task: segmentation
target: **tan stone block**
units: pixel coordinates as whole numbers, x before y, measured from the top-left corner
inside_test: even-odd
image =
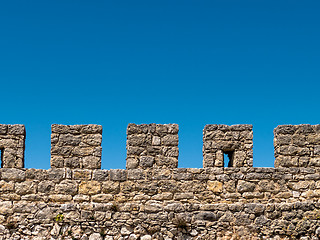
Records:
[[[112,200],[113,200],[113,195],[111,194],[96,194],[98,195],[93,195],[91,198],[92,201],[95,202],[108,202]]]
[[[77,202],[85,202],[90,200],[90,197],[86,195],[75,195],[73,198],[74,201]]]
[[[119,193],[120,189],[120,183],[118,182],[108,181],[106,181],[102,183],[102,192],[105,193]]]
[[[38,193],[36,194],[31,194],[21,195],[21,199],[27,201],[47,201],[48,199],[48,195],[43,193]]]
[[[314,190],[309,190],[305,192],[304,191],[301,195],[302,197],[311,198],[319,198],[320,196],[320,190],[318,189]]]
[[[175,200],[179,200],[192,199],[194,198],[194,196],[192,192],[186,192],[184,193],[175,193],[174,198]]]
[[[0,191],[1,193],[8,192],[12,192],[14,189],[14,184],[11,182],[6,182],[2,180],[0,182]]]
[[[64,158],[60,156],[51,156],[51,158],[50,163],[52,168],[63,168],[64,164]]]
[[[96,146],[100,146],[102,141],[102,135],[100,134],[88,134],[84,136],[83,135],[82,141],[85,143],[89,145]]]
[[[320,167],[320,157],[313,157],[315,158],[311,158],[310,161],[310,165],[313,166]]]
[[[72,196],[71,195],[55,194],[56,195],[51,195],[49,196],[49,200],[50,200],[54,202],[65,202],[70,201],[72,200]]]
[[[68,134],[70,133],[66,134],[60,134],[59,139],[58,145],[61,146],[75,146],[79,145],[79,144],[81,141],[81,136],[79,135]]]
[[[139,160],[137,158],[133,157],[129,157],[128,159],[127,157],[126,164],[126,168],[129,169],[133,169],[137,168],[139,164]]]
[[[320,134],[313,134],[315,135],[311,135],[307,136],[307,141],[311,144],[320,144]]]
[[[155,212],[159,212],[163,210],[163,207],[160,203],[156,202],[149,202],[145,204],[144,207],[144,211],[145,211],[149,213]]]
[[[73,195],[77,194],[77,182],[73,180],[64,180],[55,186],[55,189],[56,193],[67,194]]]
[[[86,180],[90,180],[91,178],[91,172],[90,170],[82,169],[75,169],[77,170],[73,170],[73,179]]]
[[[282,198],[287,199],[292,197],[292,192],[280,192],[277,194],[273,196],[276,198]]]
[[[90,147],[76,147],[72,150],[72,154],[76,155],[77,156],[88,156],[93,154],[94,150],[94,148]]]
[[[96,211],[94,214],[94,219],[97,221],[103,221],[105,217],[106,213],[101,211]]]
[[[228,181],[224,183],[226,191],[233,193],[236,191],[236,185],[234,180],[229,180],[231,181]]]
[[[12,202],[10,201],[2,201],[4,202],[0,202],[0,214],[4,215],[7,214],[11,214],[13,211],[12,206]]]
[[[161,140],[161,144],[163,145],[170,146],[178,146],[179,140],[178,135],[168,135],[164,136]]]
[[[99,193],[101,190],[101,186],[99,182],[95,181],[83,181],[85,182],[81,182],[79,186],[79,192],[80,194],[91,195]]]
[[[310,188],[311,184],[313,186],[315,185],[314,181],[300,181],[298,182],[289,182],[288,185],[291,189],[296,190],[300,190]]]
[[[246,158],[246,153],[243,151],[236,151],[234,152],[233,167],[242,167],[244,164],[244,162]]]
[[[208,153],[204,153],[203,160],[203,168],[205,168],[214,167],[215,159],[215,158],[214,154]]]
[[[81,219],[80,218],[80,213],[77,211],[71,211],[64,214],[65,219],[64,217],[64,219],[73,221]]]
[[[16,183],[15,186],[15,192],[20,195],[22,195],[36,193],[37,187],[37,182],[31,181],[24,181],[26,182]]]
[[[20,195],[13,193],[9,193],[7,194],[2,194],[0,195],[0,199],[6,201],[19,201],[21,199]]]
[[[121,192],[123,193],[134,192],[135,190],[135,183],[132,181],[125,181],[127,182],[122,182],[120,185]]]
[[[91,156],[87,156],[82,158],[83,164],[83,168],[88,169],[100,169],[101,167],[101,158],[99,157]]]
[[[207,189],[214,192],[215,193],[219,193],[223,191],[223,183],[222,183],[218,181],[210,181],[210,179],[207,183]]]

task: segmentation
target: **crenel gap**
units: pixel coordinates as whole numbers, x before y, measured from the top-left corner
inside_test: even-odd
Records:
[[[225,151],[223,152],[224,158],[224,167],[233,167],[233,163],[234,151]]]
[[[4,152],[3,148],[0,148],[0,158],[1,162],[0,163],[2,165],[0,165],[2,169],[3,165],[3,150]]]

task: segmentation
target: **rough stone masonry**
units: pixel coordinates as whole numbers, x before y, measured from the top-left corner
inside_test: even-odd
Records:
[[[177,239],[303,239],[315,240],[320,238],[320,125],[287,125],[279,126],[274,130],[275,168],[253,168],[252,148],[253,137],[251,125],[206,125],[203,134],[203,168],[178,168],[178,133],[179,129],[177,124],[129,124],[127,131],[127,169],[101,170],[101,153],[102,127],[98,125],[54,125],[52,127],[51,146],[51,166],[49,170],[24,168],[24,152],[25,130],[24,125],[0,125],[0,145],[2,167],[0,171],[0,239],[78,239],[87,240],[118,239],[139,240],[158,239],[164,240]],[[225,156],[229,157],[228,168],[225,163]]]

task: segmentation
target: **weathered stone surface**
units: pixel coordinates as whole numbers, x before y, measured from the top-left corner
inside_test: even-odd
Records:
[[[129,125],[127,131],[132,135],[129,139],[134,140],[133,146],[129,145],[128,151],[138,161],[136,166],[128,170],[119,169],[109,170],[90,169],[90,159],[96,159],[96,154],[101,156],[100,139],[102,128],[91,125],[85,128],[81,125],[70,126],[58,125],[53,127],[52,141],[55,145],[52,158],[57,166],[49,170],[4,168],[0,169],[0,239],[120,239],[281,239],[318,239],[320,234],[320,177],[317,133],[320,134],[320,126],[316,125],[289,126],[281,127],[275,131],[278,135],[275,140],[277,145],[275,152],[279,155],[276,161],[283,164],[276,168],[255,168],[247,166],[223,167],[223,152],[220,147],[236,146],[238,151],[234,156],[235,162],[247,155],[251,156],[251,152],[242,149],[252,149],[252,125],[209,125],[205,127],[205,146],[218,151],[206,154],[206,159],[216,167],[208,167],[200,169],[184,168],[175,168],[178,150],[176,144],[178,129],[176,125]],[[15,142],[7,136],[9,129],[8,125],[0,125],[0,135],[5,146],[14,146]],[[10,132],[17,140],[21,131],[10,127]]]
[[[77,182],[73,180],[63,180],[58,184],[56,185],[55,190],[57,193],[66,193],[70,195],[74,195],[77,194],[77,190],[78,186]]]
[[[134,169],[141,168],[139,169],[162,168],[176,168],[178,164],[178,158],[179,152],[178,147],[178,131],[179,129],[177,124],[167,124],[163,125],[157,124],[143,124],[141,125],[129,124],[127,130],[127,161],[126,165],[127,169]]]
[[[125,181],[127,178],[127,172],[126,170],[118,169],[112,169],[112,171],[111,169],[109,173],[110,175],[110,180],[119,181]]]
[[[101,235],[102,234],[96,233],[94,233],[90,235],[89,240],[103,240],[103,239]]]
[[[20,195],[23,195],[35,193],[37,192],[37,182],[33,181],[27,181],[23,182],[17,183],[15,185],[15,192]]]
[[[80,183],[79,188],[79,193],[82,194],[91,195],[99,193],[101,190],[101,184],[97,181],[84,181]]]
[[[241,180],[239,181],[238,182],[237,188],[238,192],[242,193],[245,192],[253,192],[255,188],[256,185],[254,183]]]
[[[119,182],[107,181],[102,183],[102,192],[107,193],[119,193],[120,189],[120,184]]]
[[[223,191],[223,183],[222,183],[218,181],[208,181],[207,186],[208,190],[213,191],[215,193],[219,193]]]
[[[52,124],[51,149],[51,168],[60,168],[65,167],[75,169],[81,168],[90,169],[101,169],[101,151],[102,131],[102,127],[98,125],[62,125]]]
[[[252,125],[234,125],[230,126],[224,125],[206,125],[203,131],[203,164],[204,168],[213,167],[224,167],[224,162],[228,160],[223,155],[228,155],[229,160],[228,167],[252,167],[253,163],[253,157],[252,148],[253,144],[252,140],[253,136],[252,129]]]
[[[25,179],[25,171],[23,170],[17,169],[11,168],[13,169],[1,169],[1,177],[3,180],[24,181]]]
[[[92,180],[100,181],[104,181],[109,180],[109,171],[107,170],[94,170],[92,174]]]
[[[1,168],[24,168],[24,161],[25,139],[25,126],[20,124],[12,125],[8,125],[0,124],[0,149],[2,158],[1,161]]]
[[[318,131],[319,125],[314,125],[302,124],[300,125],[286,125],[278,126],[274,131],[275,164],[275,167],[303,167],[320,166],[319,159],[318,148],[320,141],[320,135]]]
[[[112,200],[113,200],[113,195],[111,194],[96,194],[98,195],[93,195],[91,198],[93,202],[108,202]]]

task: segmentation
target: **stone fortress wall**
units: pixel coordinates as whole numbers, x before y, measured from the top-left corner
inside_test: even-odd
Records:
[[[203,168],[178,168],[178,134],[179,128],[177,124],[129,124],[127,130],[127,169],[101,170],[101,155],[102,127],[98,125],[54,125],[52,126],[51,145],[51,168],[48,170],[24,168],[24,153],[25,129],[23,125],[0,125],[0,145],[2,166],[0,172],[0,239],[80,239],[85,240],[110,239],[167,239],[320,239],[320,125],[280,125],[274,130],[275,168],[254,168],[252,151],[253,145],[252,125],[206,125],[203,132]],[[228,167],[224,167],[226,154],[229,158]]]

